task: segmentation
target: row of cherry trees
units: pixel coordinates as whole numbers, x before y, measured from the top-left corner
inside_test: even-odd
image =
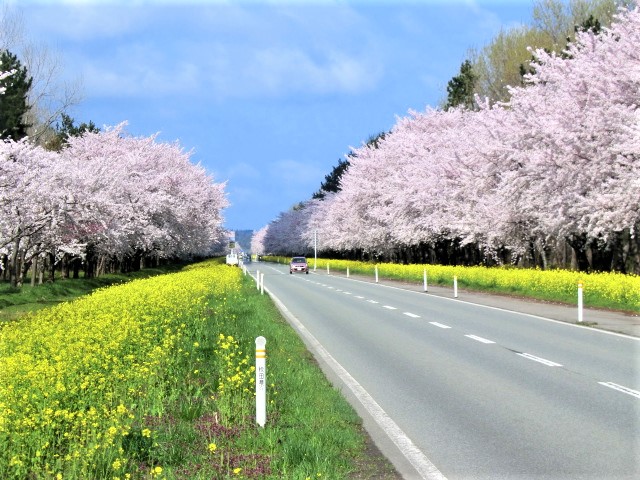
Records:
[[[122,124],[102,132],[85,132],[82,136],[69,138],[67,146],[58,153],[47,151],[26,139],[20,142],[8,141],[0,143],[0,253],[13,285],[19,285],[29,266],[42,270],[43,259],[50,264],[73,261],[77,267],[82,261],[86,273],[91,276],[103,271],[114,262],[121,265],[139,262],[144,258],[177,258],[209,255],[222,244],[223,236],[221,211],[227,206],[224,184],[214,182],[202,167],[191,162],[191,152],[186,152],[176,143],[160,143],[156,137],[135,137],[125,134]]]
[[[285,212],[256,235],[253,250],[285,254],[311,251],[316,233],[319,250],[360,257],[384,257],[395,260],[470,263],[523,263],[542,266],[565,266],[570,256],[579,270],[598,269],[640,273],[640,48],[640,9],[622,10],[610,28],[596,35],[591,32],[581,32],[563,55],[534,51],[537,62],[526,86],[510,88],[510,102],[491,105],[485,101],[478,111],[458,109],[417,111],[398,120],[392,131],[375,146],[365,146],[355,151],[341,180],[341,190],[322,199],[308,201],[303,208]],[[572,255],[562,258],[568,248]]]

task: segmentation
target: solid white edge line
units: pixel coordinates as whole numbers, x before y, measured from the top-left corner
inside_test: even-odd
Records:
[[[423,480],[446,480],[446,478],[438,469],[407,436],[382,408],[354,378],[344,369],[306,328],[286,307],[275,295],[265,288],[267,292],[291,324],[333,371],[349,389],[389,438],[398,448],[407,461],[414,467]]]
[[[598,382],[599,384],[604,386],[638,398],[640,398],[640,391],[637,391],[627,387],[611,382]]]

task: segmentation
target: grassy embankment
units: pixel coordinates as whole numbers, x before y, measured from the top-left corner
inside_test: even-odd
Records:
[[[101,289],[79,299],[29,314],[0,326],[0,479],[46,478],[57,479],[181,479],[240,478],[335,479],[381,475],[389,464],[365,466],[365,440],[358,417],[338,392],[330,386],[293,330],[285,323],[267,296],[259,295],[252,280],[242,276],[239,269],[207,263],[190,267],[180,272]],[[267,424],[263,429],[254,425],[254,339],[261,334],[267,338]]]
[[[70,301],[100,288],[126,283],[132,280],[145,278],[178,271],[183,266],[175,264],[156,268],[150,268],[126,274],[106,274],[97,278],[85,279],[82,275],[77,279],[64,279],[56,278],[55,282],[32,286],[28,283],[19,288],[11,288],[8,282],[0,283],[0,322],[13,320],[26,313],[53,306],[59,303]]]
[[[640,276],[615,273],[582,273],[564,270],[547,270],[500,267],[489,268],[480,266],[471,267],[431,265],[402,265],[386,263],[378,264],[343,260],[317,259],[317,269],[326,270],[328,263],[331,272],[346,272],[348,267],[351,274],[373,277],[376,265],[380,279],[389,279],[422,284],[424,271],[426,268],[429,285],[451,286],[456,275],[459,288],[513,295],[548,301],[571,304],[575,304],[577,300],[577,287],[579,282],[583,283],[584,306],[640,313]],[[288,263],[290,259],[286,257],[263,257],[263,260]],[[309,258],[309,265],[313,269],[314,259]]]

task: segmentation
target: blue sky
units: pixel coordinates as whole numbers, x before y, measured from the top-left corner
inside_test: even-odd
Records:
[[[159,133],[160,141],[179,141],[185,150],[194,150],[193,160],[203,165],[216,181],[226,181],[230,206],[224,213],[227,228],[257,230],[300,201],[310,198],[339,159],[372,135],[390,129],[398,116],[440,104],[446,96],[446,83],[456,74],[471,48],[480,49],[501,29],[531,22],[532,0],[294,1],[158,1],[22,0],[9,3],[22,12],[27,36],[59,53],[65,78],[82,81],[83,100],[68,113],[78,122],[92,121],[100,127],[128,121],[127,131],[135,136]]]

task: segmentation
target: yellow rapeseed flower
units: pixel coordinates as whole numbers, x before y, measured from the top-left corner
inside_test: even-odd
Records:
[[[175,273],[97,290],[90,295],[31,314],[0,328],[0,370],[4,374],[0,386],[0,436],[9,432],[21,441],[0,452],[0,478],[21,478],[26,470],[36,477],[51,478],[55,473],[50,469],[53,462],[60,471],[74,471],[79,478],[89,478],[102,458],[117,458],[120,446],[115,438],[129,433],[136,420],[162,403],[166,386],[161,383],[178,360],[175,353],[184,343],[185,332],[202,328],[210,319],[202,312],[219,311],[224,315],[223,298],[229,299],[239,291],[241,275],[238,271],[219,266],[207,265]],[[54,452],[44,445],[58,444],[62,438],[67,447],[64,453]],[[151,437],[151,429],[144,428],[141,435]],[[228,344],[235,339],[222,336]],[[124,405],[131,401],[131,411]]]

